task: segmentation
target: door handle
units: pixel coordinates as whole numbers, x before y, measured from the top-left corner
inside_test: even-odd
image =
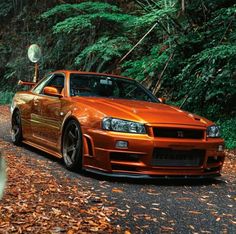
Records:
[[[39,102],[39,100],[38,99],[34,99],[34,105],[37,106]]]

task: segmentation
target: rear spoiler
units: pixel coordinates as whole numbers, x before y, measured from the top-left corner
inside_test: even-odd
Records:
[[[18,85],[31,86],[32,87],[36,85],[36,83],[35,82],[31,82],[19,80]]]

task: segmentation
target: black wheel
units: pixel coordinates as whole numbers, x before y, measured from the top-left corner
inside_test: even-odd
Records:
[[[13,143],[18,146],[22,144],[23,137],[22,134],[22,130],[21,119],[19,110],[17,110],[13,113],[12,118],[12,124],[11,135]]]
[[[81,170],[82,168],[82,135],[80,126],[78,122],[74,120],[71,120],[66,126],[63,136],[62,149],[63,157],[66,167],[71,170]]]

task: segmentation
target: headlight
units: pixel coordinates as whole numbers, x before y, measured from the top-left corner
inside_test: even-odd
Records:
[[[219,126],[213,125],[211,127],[210,125],[207,129],[207,137],[212,138],[216,138],[220,137],[220,130]]]
[[[144,125],[136,122],[129,121],[113,118],[104,118],[102,122],[102,128],[105,130],[120,132],[132,133],[141,134],[145,134],[146,132]]]

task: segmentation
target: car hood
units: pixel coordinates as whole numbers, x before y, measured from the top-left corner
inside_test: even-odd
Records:
[[[176,107],[160,103],[154,103],[141,101],[120,99],[98,98],[92,98],[88,97],[84,98],[80,97],[74,97],[73,99],[84,104],[89,106],[101,113],[105,116],[123,119],[145,123],[152,124],[174,124],[189,125],[200,126],[204,127],[212,123],[206,119],[201,117],[182,110]]]

